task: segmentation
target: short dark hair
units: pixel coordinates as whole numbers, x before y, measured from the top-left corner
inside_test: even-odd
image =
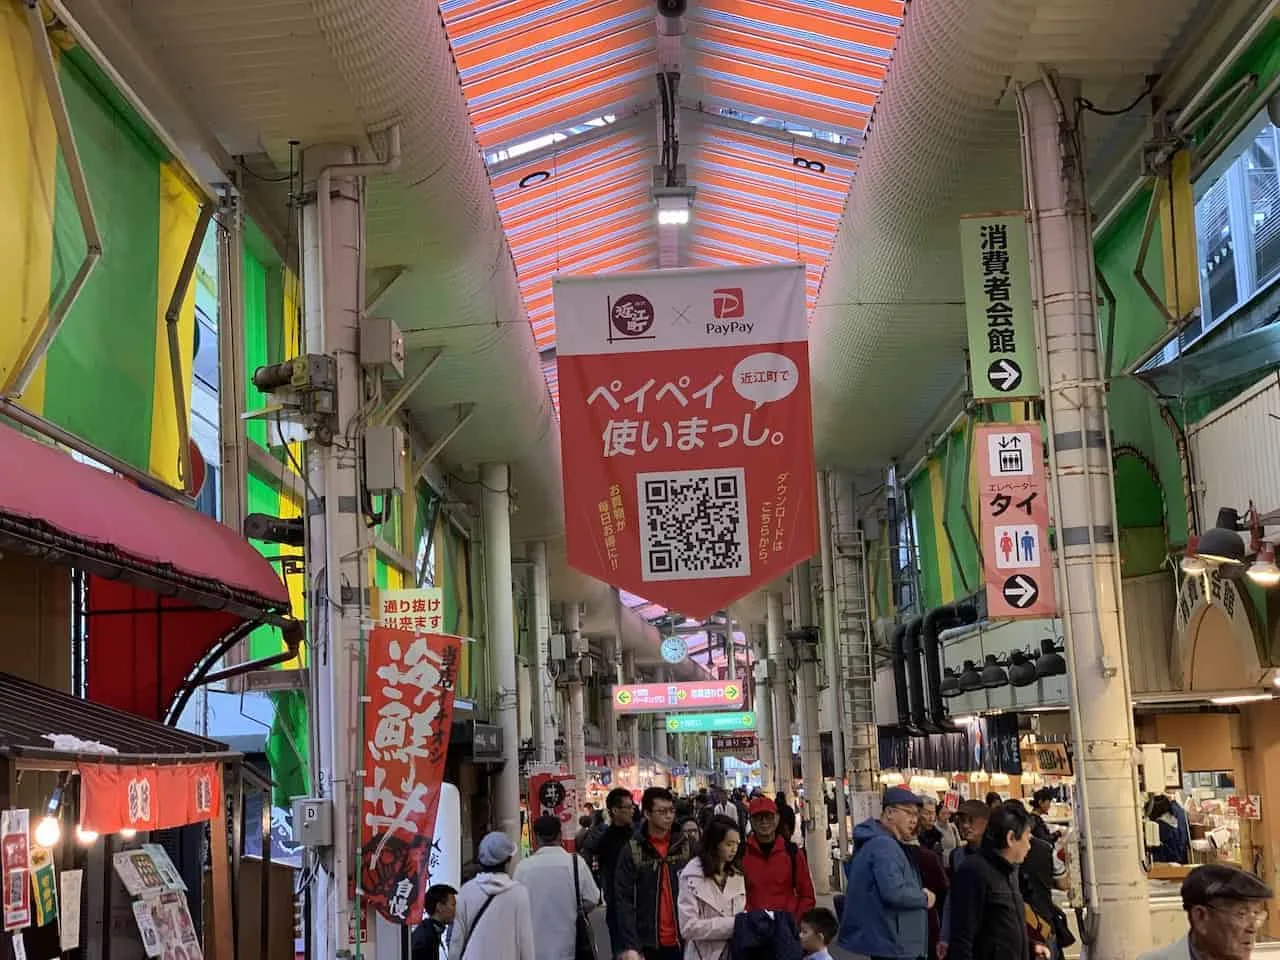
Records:
[[[1193,906],[1209,906],[1218,901],[1255,901],[1272,899],[1272,891],[1268,885],[1249,872],[1226,864],[1206,864],[1197,867],[1188,874],[1181,885],[1181,894],[1184,910],[1190,911]]]
[[[606,808],[609,810],[614,810],[622,807],[624,803],[632,800],[632,795],[630,790],[624,787],[617,787],[609,791],[606,797]]]
[[[675,800],[674,796],[668,788],[654,786],[646,789],[643,793],[641,807],[643,812],[647,814],[651,811],[654,803],[660,800],[670,802],[674,808]]]
[[[989,807],[994,807],[1002,802],[1002,799],[998,792],[991,791],[986,794],[985,801]]]
[[[446,884],[437,884],[428,888],[425,897],[424,909],[426,916],[431,917],[440,906],[450,898],[457,895],[456,889]]]
[[[838,921],[834,913],[830,909],[819,907],[807,911],[801,918],[801,923],[809,926],[823,938],[825,944],[829,944],[834,941],[838,931]]]
[[[1021,837],[1030,827],[1030,815],[1020,802],[1013,801],[995,806],[991,810],[981,844],[986,848],[994,851],[1005,850],[1008,846],[1008,836],[1011,832],[1016,837]]]
[[[700,842],[698,854],[704,875],[708,877],[716,876],[719,865],[715,859],[720,845],[730,832],[738,833],[741,840],[741,831],[737,821],[718,814],[712,818],[705,831]],[[736,864],[731,862],[724,865],[726,874],[733,874],[736,870]]]
[[[1053,788],[1047,787],[1041,787],[1034,792],[1032,799],[1034,804],[1038,805],[1046,801],[1052,801],[1055,795]]]
[[[548,843],[560,841],[562,833],[562,825],[560,819],[552,814],[542,814],[535,819],[532,826],[534,835],[540,843]]]

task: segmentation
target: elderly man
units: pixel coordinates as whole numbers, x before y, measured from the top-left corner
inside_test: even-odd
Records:
[[[1246,871],[1224,864],[1206,864],[1193,869],[1181,884],[1181,897],[1189,924],[1188,935],[1169,946],[1143,955],[1138,960],[1192,960],[1196,958],[1212,958],[1216,960],[1250,960],[1257,934],[1266,921],[1266,906],[1273,893],[1265,883]]]

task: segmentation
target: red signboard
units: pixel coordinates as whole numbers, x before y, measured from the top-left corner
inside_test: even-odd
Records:
[[[1045,618],[1056,614],[1052,556],[1048,541],[1049,517],[1041,430],[1038,424],[985,424],[976,426],[974,434],[984,575],[988,610],[990,618]]]
[[[368,638],[364,712],[364,788],[361,809],[361,879],[365,903],[392,923],[415,924],[421,922],[436,817],[452,720],[454,689],[459,659],[460,637],[374,627]]]
[[[655,683],[636,685],[618,685],[613,688],[613,705],[615,714],[630,713],[666,713],[684,711],[701,711],[718,708],[740,708],[744,700],[744,686],[734,681],[699,681],[701,682]]]
[[[531,819],[548,814],[556,816],[561,822],[561,836],[566,848],[572,851],[574,847],[574,839],[578,830],[577,813],[579,806],[578,792],[575,777],[567,774],[534,774],[529,777],[528,784],[529,795],[528,802]]]
[[[693,617],[709,615],[783,574],[816,552],[817,535],[804,267],[796,263],[736,270],[680,270],[588,277],[557,277],[554,288],[563,459],[569,465],[564,478],[568,561],[580,571]]]
[[[213,762],[146,766],[83,763],[79,768],[81,787],[80,825],[83,830],[103,835],[119,833],[124,830],[147,831],[171,828],[211,820],[222,800],[221,765]]]

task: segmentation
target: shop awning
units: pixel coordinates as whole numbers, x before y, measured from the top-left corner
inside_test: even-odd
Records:
[[[90,700],[160,720],[196,666],[259,623],[285,624],[290,602],[287,588],[268,561],[234,531],[192,509],[147,492],[126,479],[77,461],[56,448],[32,439],[5,425],[0,430],[0,545],[87,571],[87,690]]]

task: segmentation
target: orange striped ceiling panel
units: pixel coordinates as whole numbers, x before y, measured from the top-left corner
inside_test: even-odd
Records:
[[[767,115],[800,126],[809,126],[850,135],[863,134],[883,83],[902,22],[905,4],[900,0],[701,0],[691,6],[693,61],[704,105]]]
[[[655,14],[651,0],[443,0],[440,6],[480,146],[487,151],[525,141],[637,103],[651,101],[657,96]]]
[[[754,132],[704,123],[690,163],[690,180],[697,188],[692,221],[691,266],[739,266],[798,259],[808,264],[808,304],[812,309],[856,165],[853,157],[824,146],[821,140],[797,136],[785,139],[770,131]]]

